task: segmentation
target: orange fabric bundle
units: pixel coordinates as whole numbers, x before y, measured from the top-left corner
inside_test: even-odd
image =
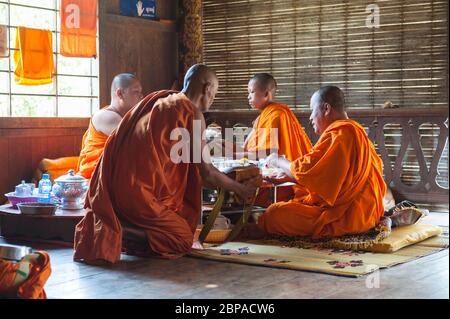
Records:
[[[377,225],[384,212],[383,199],[386,190],[386,186],[383,179],[382,162],[376,152],[363,127],[351,120],[339,120],[330,125],[322,135],[310,153],[292,162],[291,171],[300,186],[295,187],[295,198],[288,202],[275,203],[268,208],[265,214],[259,218],[258,225],[268,233],[292,236],[310,236],[314,238],[331,237],[365,232]]]
[[[63,56],[72,57],[97,57],[97,38],[97,0],[61,0],[61,33],[60,52]]]
[[[285,155],[287,159],[292,161],[309,152],[312,146],[309,138],[293,113],[287,105],[282,104],[273,103],[264,108],[254,126],[253,134],[249,137],[244,150],[251,152],[257,152],[261,150],[277,149],[279,155]],[[278,129],[278,138],[271,138],[270,133],[272,129]]]
[[[91,119],[88,129],[85,133],[83,137],[82,143],[82,147],[76,168],[76,173],[88,179],[90,179],[95,168],[103,152],[104,147],[108,136],[96,130]]]
[[[22,27],[17,27],[16,40],[15,45],[17,50],[14,52],[15,72],[14,70],[16,83],[23,85],[37,85],[48,84],[52,82],[54,68],[54,64],[52,46],[52,32],[45,30],[41,30]]]
[[[172,147],[179,142],[170,138],[173,129],[185,128],[193,141],[193,122],[195,114],[194,106],[184,94],[169,91],[152,92],[127,113],[116,130],[111,134],[106,143],[103,154],[93,173],[85,203],[86,215],[75,228],[74,259],[87,261],[102,260],[113,262],[119,261],[122,248],[128,249],[126,241],[122,247],[122,223],[141,229],[146,233],[148,243],[147,250],[167,258],[179,257],[188,252],[192,246],[194,233],[200,217],[201,201],[201,180],[198,164],[180,162],[175,164],[170,157]]]
[[[78,160],[78,156],[74,156],[72,157],[63,157],[55,159],[49,159],[45,158],[41,160],[37,168],[33,177],[35,183],[38,183],[41,178],[43,173],[47,173],[50,175],[50,179],[53,181],[57,178],[68,173],[68,171],[72,169],[75,170]]]
[[[44,286],[51,273],[50,258],[47,252],[39,251],[26,256],[20,262],[16,262],[0,259],[0,296],[5,297],[16,297],[26,299],[46,299],[46,294],[44,288]]]

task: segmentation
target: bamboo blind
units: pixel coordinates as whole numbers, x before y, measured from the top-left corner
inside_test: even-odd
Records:
[[[323,84],[336,85],[345,90],[348,108],[381,108],[386,100],[402,107],[439,107],[448,106],[448,1],[430,0],[341,1],[321,0],[204,0],[203,7],[204,63],[216,70],[221,85],[214,104],[214,109],[248,109],[247,96],[247,84],[250,77],[257,72],[270,72],[278,82],[277,100],[297,109],[309,108],[309,101],[311,94]],[[366,6],[375,3],[380,9],[380,28],[370,28],[366,26],[366,20],[370,12],[366,12]]]

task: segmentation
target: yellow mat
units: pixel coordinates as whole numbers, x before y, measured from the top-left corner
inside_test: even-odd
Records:
[[[204,250],[192,250],[190,256],[226,262],[230,262],[271,267],[293,269],[353,277],[363,276],[379,269],[387,268],[438,252],[449,247],[448,227],[443,227],[443,231],[440,235],[429,238],[417,243],[403,248],[393,253],[379,253],[363,251],[355,251],[332,248],[298,248],[241,242],[231,242],[220,245],[206,245]]]

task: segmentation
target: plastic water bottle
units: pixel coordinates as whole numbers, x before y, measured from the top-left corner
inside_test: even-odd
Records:
[[[50,203],[51,201],[51,196],[52,184],[49,178],[49,174],[44,174],[43,173],[42,178],[39,182],[38,187],[38,202],[41,203]]]

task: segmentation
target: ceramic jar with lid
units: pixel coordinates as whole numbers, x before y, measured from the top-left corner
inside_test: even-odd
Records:
[[[69,170],[68,174],[62,176],[56,179],[52,189],[53,194],[60,200],[59,206],[63,209],[82,209],[84,205],[84,201],[85,197],[88,187],[88,180],[81,176],[75,174],[74,170]]]

